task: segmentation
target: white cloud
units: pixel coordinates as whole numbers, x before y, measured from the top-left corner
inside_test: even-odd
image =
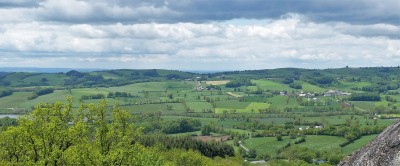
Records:
[[[399,40],[395,41],[397,40],[390,40],[389,42],[388,40],[387,53],[389,54],[387,54],[389,58],[400,58],[400,42]]]
[[[2,66],[73,67],[116,68],[156,68],[179,69],[228,70],[292,67],[321,68],[351,66],[397,65],[400,61],[400,39],[383,35],[368,35],[367,31],[390,31],[385,34],[392,34],[397,33],[399,26],[388,24],[354,25],[347,23],[321,23],[313,22],[301,15],[291,14],[292,15],[275,20],[259,20],[251,25],[238,22],[218,22],[197,24],[193,23],[175,23],[167,24],[153,23],[131,24],[124,23],[102,24],[66,24],[40,21],[0,24],[0,56]]]

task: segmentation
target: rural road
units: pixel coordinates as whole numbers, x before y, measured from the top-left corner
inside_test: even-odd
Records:
[[[352,104],[345,101],[343,101],[343,103],[354,106],[354,108],[360,110],[360,111],[364,111],[364,112],[368,110],[365,110],[356,106],[355,106]],[[340,99],[339,101],[338,98],[335,96],[336,101],[339,103],[340,103]]]
[[[345,101],[343,101],[344,103],[350,105],[354,106],[354,108],[360,110],[361,111],[365,111],[363,112],[367,111],[365,110],[353,105],[354,104],[349,103]]]
[[[248,152],[249,152],[249,149],[244,146],[241,141],[239,141],[239,145],[245,150]]]

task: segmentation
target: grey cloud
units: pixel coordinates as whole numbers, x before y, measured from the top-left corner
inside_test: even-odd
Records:
[[[236,19],[276,19],[288,13],[300,13],[315,21],[322,22],[329,22],[333,21],[363,24],[387,23],[396,24],[400,24],[400,1],[396,0],[387,0],[383,2],[374,0],[354,0],[350,1],[340,0],[238,0],[136,0],[116,0],[112,1],[104,0],[88,0],[84,1],[76,0],[48,0],[40,3],[37,14],[39,20],[77,23],[88,22],[108,23],[113,22],[138,23],[147,23],[151,22],[164,23],[190,22],[201,23],[212,21],[216,21]]]
[[[400,26],[388,24],[382,24],[384,23],[379,24],[365,25],[352,25],[344,23],[339,23],[334,26],[336,30],[337,30],[343,33],[357,36],[376,37],[386,37],[390,38],[399,39],[400,37]]]
[[[191,16],[190,18],[196,18],[206,20],[241,18],[254,18],[258,19],[263,18],[276,18],[287,13],[301,13],[315,20],[324,21],[344,21],[365,23],[368,22],[378,23],[383,21],[386,22],[400,23],[400,13],[396,12],[400,10],[400,1],[396,0],[379,1],[371,0],[354,0],[350,1],[340,0],[275,0],[268,1],[260,0],[223,0],[213,1],[193,0],[185,0],[186,3],[178,3],[177,0],[171,0],[176,3],[171,2],[171,9],[183,12]]]
[[[23,7],[37,7],[39,4],[39,0],[0,0],[0,8],[6,8]]]
[[[38,10],[37,15],[39,20],[48,21],[68,22],[79,23],[91,23],[96,22],[100,23],[121,22],[147,23],[150,22],[170,22],[175,18],[178,13],[169,9],[165,5],[161,6],[150,3],[151,1],[145,3],[140,1],[131,1],[129,5],[124,5],[128,2],[122,1],[91,0],[84,1],[76,0],[48,0],[40,4],[42,5]]]

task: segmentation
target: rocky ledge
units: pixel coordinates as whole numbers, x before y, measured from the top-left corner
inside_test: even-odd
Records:
[[[366,145],[359,150],[355,152],[350,156],[341,161],[338,165],[341,166],[400,166],[400,121],[399,121],[388,127],[380,134],[374,139]]]

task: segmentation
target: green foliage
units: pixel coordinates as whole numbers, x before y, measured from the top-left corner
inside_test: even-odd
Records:
[[[156,77],[160,75],[158,74],[157,70],[153,69],[150,70],[146,70],[144,73],[144,76],[152,77]]]
[[[75,70],[72,70],[68,72],[67,71],[66,76],[67,76],[80,78],[84,76],[84,74]]]
[[[235,88],[243,86],[252,86],[256,85],[252,83],[251,80],[247,79],[241,79],[237,80],[233,80],[227,83],[225,86],[229,88]]]
[[[278,141],[283,141],[282,135],[281,134],[277,134],[276,139]]]
[[[291,84],[295,81],[291,78],[287,78],[287,77],[283,79],[282,83],[285,84]]]
[[[0,134],[0,163],[4,165],[173,165],[177,163],[184,165],[211,165],[211,160],[203,157],[198,153],[192,151],[172,150],[174,153],[166,152],[152,148],[146,148],[137,143],[131,143],[141,135],[140,129],[135,129],[130,122],[131,115],[125,111],[121,111],[116,103],[112,110],[110,122],[107,118],[108,111],[108,107],[106,102],[104,101],[96,105],[92,104],[82,105],[75,111],[72,106],[72,100],[70,97],[67,104],[58,102],[54,104],[39,104],[31,114],[27,117],[20,118],[17,126],[10,127],[5,131]],[[72,113],[77,111],[77,115]]]
[[[105,97],[105,95],[103,94],[94,94],[90,95],[85,95],[81,96],[81,100],[85,100],[96,99],[104,99]]]
[[[298,89],[302,89],[302,85],[299,83],[293,83],[289,85],[291,88]]]
[[[349,100],[354,101],[380,101],[381,99],[380,95],[376,93],[354,93],[350,95]]]
[[[6,129],[10,126],[14,126],[18,125],[17,120],[13,118],[7,117],[3,117],[5,118],[0,118],[0,132]]]
[[[163,133],[170,134],[176,133],[191,132],[195,131],[200,130],[201,124],[202,123],[198,120],[194,119],[182,118],[184,119],[180,119],[172,121],[166,121],[159,123],[153,123],[153,125],[151,130],[158,129],[162,131]]]
[[[204,125],[201,129],[201,135],[206,136],[210,135],[212,131],[213,133],[215,130],[215,125],[212,123],[208,123],[210,124]]]
[[[296,139],[294,143],[294,144],[298,144],[302,143],[306,141],[305,137],[301,137],[301,138]]]
[[[335,81],[335,79],[331,77],[321,77],[323,78],[319,78],[314,81],[319,84],[325,84],[323,85],[327,84],[330,84]]]
[[[134,96],[130,93],[124,92],[114,92],[116,93],[109,92],[109,95],[108,93],[107,98],[111,98],[126,97],[132,97]],[[136,95],[135,97],[137,97]]]
[[[54,92],[54,88],[42,88],[44,89],[39,88],[35,91],[34,91],[32,95],[27,98],[30,100],[34,99],[40,96],[46,95]]]
[[[0,126],[16,126],[18,124],[16,119],[8,117],[3,117],[5,118],[0,118]]]
[[[12,95],[14,93],[10,90],[0,90],[0,98],[3,97]]]
[[[194,139],[193,138],[189,136],[179,137],[159,135],[144,135],[139,137],[137,141],[147,147],[161,147],[169,150],[170,149],[189,149],[200,152],[202,155],[213,158],[219,156],[219,157],[234,156],[234,150],[232,146],[224,143],[218,142],[206,142]]]
[[[279,156],[281,158],[283,158],[291,160],[302,160],[307,162],[310,163],[312,162],[312,159],[314,159],[317,157],[315,151],[309,149],[305,147],[294,146],[290,146],[280,153]]]

